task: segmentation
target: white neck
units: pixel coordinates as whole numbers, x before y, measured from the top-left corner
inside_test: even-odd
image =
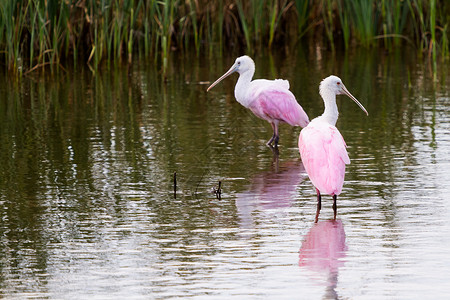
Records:
[[[330,124],[334,126],[335,126],[336,123],[339,115],[337,106],[336,101],[336,95],[334,92],[327,89],[325,89],[320,91],[320,95],[322,96],[325,106],[325,108],[324,112],[321,117]]]
[[[254,74],[254,68],[251,68],[245,71],[246,72],[241,73],[236,84],[235,89],[235,97],[237,101],[245,107],[248,107],[249,104],[247,100],[246,93],[252,80],[252,78]]]

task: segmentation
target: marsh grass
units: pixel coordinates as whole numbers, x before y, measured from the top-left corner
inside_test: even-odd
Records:
[[[19,1],[0,1],[0,58],[4,65],[11,73],[24,74],[49,66],[52,71],[58,70],[68,58],[77,63],[88,63],[94,73],[102,64],[118,63],[124,61],[130,62],[137,53],[153,58],[165,71],[168,61],[168,56],[175,51],[182,53],[195,51],[198,56],[205,51],[239,49],[249,53],[282,45],[293,45],[304,39],[315,43],[321,36],[332,52],[337,45],[343,44],[345,49],[355,46],[371,47],[380,46],[390,50],[404,43],[436,61],[438,55],[444,59],[450,56],[448,37],[450,17],[450,3],[445,0],[413,0],[409,1],[391,0],[315,0],[257,0],[253,1],[235,0],[88,0],[84,1],[66,0],[23,0]]]

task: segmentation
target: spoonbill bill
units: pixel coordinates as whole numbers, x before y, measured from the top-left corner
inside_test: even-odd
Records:
[[[237,101],[245,107],[249,109],[258,117],[267,121],[271,124],[273,131],[273,136],[266,144],[270,146],[274,143],[275,148],[278,144],[279,138],[278,125],[283,122],[293,126],[306,127],[309,122],[309,118],[297,101],[294,95],[289,89],[289,81],[280,79],[270,80],[262,79],[252,80],[255,70],[255,65],[253,60],[248,56],[242,56],[237,58],[231,68],[223,75],[208,87],[207,92],[211,89],[226,77],[235,72],[239,72],[239,78],[236,84],[234,93]]]
[[[322,80],[319,88],[319,92],[324,101],[325,107],[324,113],[320,116],[314,119],[300,132],[299,139],[299,149],[302,162],[309,177],[316,189],[317,193],[317,208],[315,222],[317,223],[321,207],[321,194],[327,194],[333,196],[333,203],[334,219],[336,219],[337,207],[336,202],[337,196],[341,193],[344,181],[345,171],[345,165],[351,163],[346,148],[346,144],[341,134],[335,126],[338,116],[338,109],[336,103],[336,95],[345,94],[350,97],[368,116],[367,110],[363,106],[347,89],[340,78],[332,75]]]

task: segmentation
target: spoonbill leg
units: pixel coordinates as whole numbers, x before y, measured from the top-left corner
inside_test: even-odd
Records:
[[[319,216],[321,208],[321,195],[319,190],[317,189],[316,188],[317,194],[317,208],[316,212],[315,223],[319,222],[318,221]]]

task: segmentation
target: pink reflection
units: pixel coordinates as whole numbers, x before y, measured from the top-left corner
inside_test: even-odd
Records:
[[[238,198],[243,201],[248,201],[269,208],[283,207],[290,206],[291,202],[295,198],[297,186],[304,180],[302,173],[305,173],[303,165],[300,160],[294,160],[281,163],[279,167],[276,161],[272,170],[258,174],[251,179],[251,183],[247,191],[237,194]]]
[[[347,249],[345,235],[344,227],[341,220],[326,220],[315,223],[308,233],[306,234],[299,253],[299,266],[323,274],[326,278],[326,297],[334,299],[339,297],[338,296],[335,290],[337,285],[338,277],[338,269],[345,263],[341,260],[344,256]]]
[[[307,267],[312,270],[317,271],[337,271],[338,268],[344,264],[341,258],[345,257],[346,246],[345,239],[345,231],[341,220],[329,220],[316,223],[313,226],[305,237],[300,250],[300,258],[299,265]]]
[[[303,165],[299,159],[295,160],[283,162],[278,164],[278,157],[275,156],[272,170],[261,173],[256,175],[251,179],[251,183],[246,191],[236,194],[236,205],[240,219],[241,227],[246,228],[252,228],[254,224],[253,217],[253,212],[258,211],[279,208],[289,207],[298,194],[297,189],[298,185],[305,179],[305,173]]]

